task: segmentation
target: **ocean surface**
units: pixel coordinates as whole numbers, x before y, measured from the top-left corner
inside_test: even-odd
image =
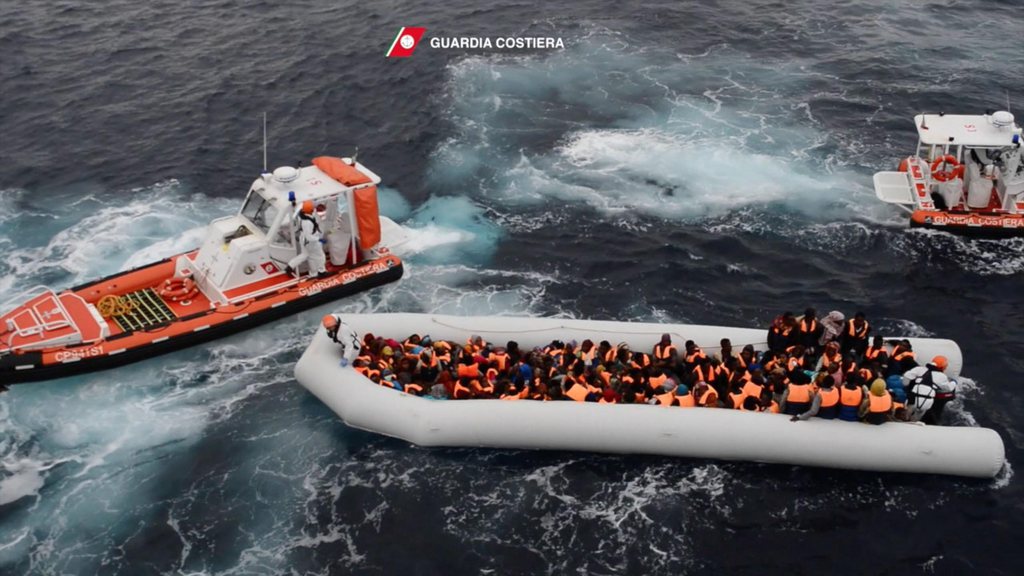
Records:
[[[101,2],[23,0],[0,3],[0,301],[39,284],[63,287],[191,248],[200,241],[206,221],[233,212],[262,166],[260,114],[268,113],[271,167],[353,152],[384,179],[383,210],[410,230],[416,249],[401,282],[213,343],[107,372],[15,387],[0,397],[0,574],[657,574],[680,573],[1017,574],[1024,526],[1024,483],[1012,470],[1024,459],[1024,313],[1024,240],[971,240],[907,228],[905,214],[874,200],[871,173],[890,168],[916,144],[912,116],[923,111],[973,113],[1010,106],[1024,116],[1024,13],[1018,0],[616,2],[508,2],[490,8],[470,2],[317,1]],[[293,380],[292,369],[321,316],[329,310],[515,314],[764,326],[780,311],[862,311],[885,334],[953,338],[964,350],[966,379],[951,420],[998,430],[1011,464],[993,481],[677,459],[505,451],[424,449],[348,428]],[[565,50],[522,52],[419,49],[409,60],[383,58],[399,27],[418,25],[438,36],[557,36]]]

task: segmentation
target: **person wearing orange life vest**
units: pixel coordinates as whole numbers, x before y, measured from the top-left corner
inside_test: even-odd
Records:
[[[862,403],[860,410],[860,414],[865,422],[872,424],[877,425],[890,421],[894,408],[893,398],[887,389],[884,381],[880,379],[876,379],[871,386],[869,395]]]
[[[819,389],[813,393],[810,407],[804,412],[792,416],[791,421],[805,421],[815,416],[825,419],[834,419],[838,415],[840,392],[835,386],[835,382],[831,376],[826,376],[819,382]]]
[[[744,391],[741,383],[739,381],[732,383],[728,394],[725,401],[726,407],[738,410],[743,410],[743,403],[747,396]]]
[[[679,384],[674,388],[675,399],[673,405],[684,408],[692,408],[696,407],[696,401],[693,395],[685,384]]]
[[[692,339],[685,342],[685,353],[684,360],[687,366],[691,368],[697,364],[702,359],[706,359],[707,355],[703,351]]]
[[[788,347],[797,343],[795,330],[797,322],[792,312],[787,311],[774,319],[768,332],[767,341],[770,350],[777,352],[782,352]]]
[[[766,387],[762,392],[759,403],[760,410],[758,411],[777,414],[780,413],[779,404],[774,400],[774,396],[770,389]]]
[[[837,410],[837,418],[844,421],[855,422],[859,421],[859,410],[869,393],[863,383],[864,382],[859,373],[855,373],[848,376],[842,387],[839,388],[839,404]]]
[[[661,335],[660,341],[654,347],[652,352],[653,364],[655,367],[664,368],[676,365],[678,355],[677,348],[672,343],[670,334],[666,333]]]
[[[886,374],[887,377],[894,374],[899,374],[901,375],[918,366],[915,354],[909,341],[905,339],[894,344]]]
[[[756,398],[760,398],[765,387],[765,382],[763,378],[760,374],[756,374],[749,379],[743,382],[743,391],[746,396]]]
[[[655,392],[653,396],[648,402],[650,404],[660,405],[664,407],[668,407],[676,405],[676,396],[675,391],[677,387],[673,380],[667,380],[659,390]]]
[[[826,370],[832,364],[842,365],[842,357],[839,344],[835,342],[829,342],[825,347],[815,367],[816,371]]]
[[[748,363],[741,355],[734,352],[730,338],[724,338],[720,340],[720,350],[714,356],[719,359],[724,367],[733,372],[739,369],[747,369]],[[751,352],[753,351],[751,346]]]
[[[790,374],[802,370],[809,369],[809,359],[806,355],[804,347],[800,344],[789,347],[786,351],[788,358],[785,364],[785,371]]]
[[[798,340],[811,355],[816,355],[818,350],[818,343],[824,329],[817,319],[816,309],[812,308],[807,308],[803,316],[797,324]]]
[[[779,404],[782,412],[789,415],[794,416],[807,411],[810,407],[812,402],[813,390],[810,379],[803,371],[797,370],[790,373],[790,382],[783,393]]]
[[[715,390],[706,383],[702,381],[698,381],[693,389],[693,394],[697,407],[712,408],[718,408],[718,396]]]
[[[880,335],[876,335],[873,339],[871,345],[865,348],[863,355],[864,360],[869,363],[872,362],[876,362],[882,365],[887,363],[889,355],[884,343],[883,337]]]
[[[692,368],[690,377],[692,382],[704,382],[713,386],[717,380],[718,372],[712,364],[710,359],[706,356],[702,356],[697,359],[693,368]]]
[[[871,328],[865,317],[863,312],[858,311],[853,318],[847,321],[842,337],[842,348],[843,354],[852,350],[857,356],[863,355],[868,346],[868,340]]]

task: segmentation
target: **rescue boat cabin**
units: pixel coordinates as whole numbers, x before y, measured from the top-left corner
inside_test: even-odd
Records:
[[[983,115],[923,114],[914,116],[919,138],[915,153],[901,161],[898,171],[877,172],[874,176],[874,186],[877,197],[882,201],[898,205],[911,212],[911,226],[943,228],[955,232],[1000,235],[1024,235],[1024,162],[1022,158],[1022,130],[1009,111],[1001,111]]]
[[[212,221],[205,239],[194,258],[184,255],[177,257],[176,276],[193,278],[200,290],[215,304],[234,302],[280,287],[274,279],[281,279],[287,275],[288,264],[302,254],[303,248],[299,233],[301,217],[315,218],[332,269],[374,258],[388,251],[381,248],[382,228],[376,197],[376,186],[382,180],[366,167],[350,159],[320,157],[313,160],[315,165],[301,168],[281,167],[254,180],[239,212],[235,215]],[[315,207],[313,215],[303,215],[302,206],[311,201]],[[296,266],[296,273],[301,276],[309,273],[308,265]]]

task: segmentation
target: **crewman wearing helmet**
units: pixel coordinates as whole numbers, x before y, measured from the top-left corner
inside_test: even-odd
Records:
[[[326,269],[326,256],[323,249],[324,240],[314,210],[314,202],[310,200],[305,200],[302,205],[299,216],[299,237],[300,253],[289,261],[285,272],[292,276],[303,262],[308,264],[309,274],[321,278],[329,275]]]
[[[945,405],[955,398],[957,383],[945,374],[948,364],[947,358],[940,355],[933,358],[924,366],[919,366],[910,370],[903,374],[902,379],[907,395],[909,414],[909,419],[913,421],[922,421],[928,424],[939,424]]]

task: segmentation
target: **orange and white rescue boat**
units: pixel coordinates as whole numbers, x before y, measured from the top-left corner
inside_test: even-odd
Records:
[[[20,303],[0,315],[0,384],[37,381],[113,367],[210,340],[396,280],[403,275],[403,263],[394,253],[407,239],[402,228],[378,212],[376,187],[381,178],[352,158],[317,157],[308,168],[282,167],[255,179],[239,213],[212,221],[198,249],[59,292],[41,286],[10,299],[8,304]],[[317,241],[324,249],[318,262],[310,255],[309,234],[315,221]],[[307,220],[306,234],[302,233],[303,219]]]
[[[961,234],[993,237],[1024,236],[1024,162],[1022,158],[1022,130],[1008,110],[989,114],[979,115],[923,114],[915,116],[919,139],[915,154],[902,160],[897,171],[875,173],[874,178],[875,195],[882,201],[902,206],[911,213],[910,226],[933,228]]]

